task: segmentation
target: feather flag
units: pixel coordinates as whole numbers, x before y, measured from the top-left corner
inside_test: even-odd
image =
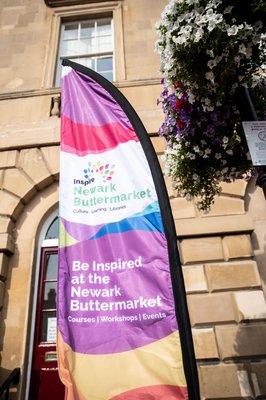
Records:
[[[63,63],[61,118],[60,196],[60,236],[57,314],[58,325],[57,346],[60,378],[66,387],[66,400],[166,400],[199,399],[198,382],[182,275],[176,242],[176,236],[168,198],[158,160],[144,127],[133,108],[115,86],[95,72],[65,59]]]

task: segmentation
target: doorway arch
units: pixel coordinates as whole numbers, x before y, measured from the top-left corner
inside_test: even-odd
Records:
[[[26,393],[25,398],[29,400],[44,400],[48,398],[55,398],[59,400],[64,399],[64,387],[60,380],[58,375],[56,345],[56,295],[57,287],[58,253],[59,227],[58,209],[54,209],[45,219],[41,225],[36,251],[36,261],[32,313],[28,375]]]

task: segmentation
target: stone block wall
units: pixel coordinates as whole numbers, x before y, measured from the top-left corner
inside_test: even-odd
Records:
[[[27,318],[29,311],[29,301],[31,294],[31,283],[34,275],[33,271],[35,240],[33,227],[40,224],[38,217],[32,220],[33,213],[29,211],[29,206],[35,203],[40,204],[44,201],[46,189],[58,184],[59,170],[59,145],[54,145],[0,151],[0,202],[1,206],[0,217],[0,338],[0,382],[2,382],[14,368],[21,367],[21,383],[25,382],[27,375],[27,356],[29,352],[27,341],[30,334],[30,329],[27,330]],[[26,231],[19,243],[17,239],[20,226],[25,226]],[[15,391],[12,398],[17,398],[17,392]],[[56,195],[55,205],[58,199]]]
[[[201,398],[206,400],[239,399],[266,399],[266,306],[263,285],[254,253],[252,238],[255,223],[245,209],[244,199],[247,183],[242,180],[232,184],[223,184],[223,193],[216,200],[209,213],[202,213],[197,208],[195,200],[188,201],[178,196],[172,189],[170,179],[166,180],[176,227],[180,255],[184,279],[200,382]],[[159,158],[164,149],[158,138],[154,138],[153,141]]]

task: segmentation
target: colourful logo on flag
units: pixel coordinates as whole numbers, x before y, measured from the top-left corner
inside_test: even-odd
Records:
[[[86,169],[84,169],[84,178],[88,179],[91,181],[96,176],[100,176],[103,182],[104,182],[112,180],[113,175],[114,173],[115,165],[105,164],[101,163],[101,161],[96,162],[98,163],[93,164],[90,162],[88,162],[88,165]]]

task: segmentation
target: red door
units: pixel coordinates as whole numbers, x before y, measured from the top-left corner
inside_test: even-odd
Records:
[[[36,319],[33,354],[31,378],[29,400],[64,400],[64,387],[59,378],[57,365],[56,340],[56,299],[57,283],[58,261],[58,252],[57,248],[43,248],[41,256],[41,264]]]

